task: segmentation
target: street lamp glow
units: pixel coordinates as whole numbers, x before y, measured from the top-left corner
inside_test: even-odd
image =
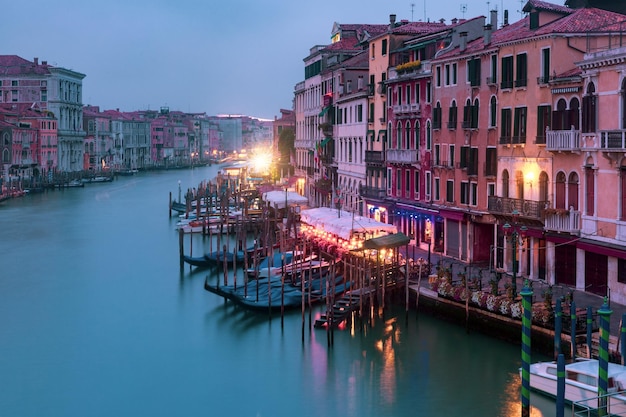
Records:
[[[251,164],[256,172],[266,172],[269,168],[271,164],[272,160],[271,154],[265,153],[256,153],[251,160]]]

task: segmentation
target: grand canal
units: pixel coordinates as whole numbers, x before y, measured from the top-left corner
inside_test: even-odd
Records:
[[[245,312],[202,288],[207,272],[180,270],[175,220],[168,217],[168,193],[177,196],[179,180],[183,190],[215,176],[218,166],[190,170],[143,173],[106,183],[33,195],[0,203],[0,416],[16,417],[67,416],[249,416],[254,417],[307,416],[520,416],[520,346],[510,345],[412,311],[407,324],[402,306],[388,312],[363,331],[336,331],[333,348],[328,348],[326,331],[305,326],[303,342],[301,312],[289,313],[281,326],[280,315]],[[554,402],[533,394],[532,416],[554,416]],[[209,245],[199,236],[184,243],[197,254]]]

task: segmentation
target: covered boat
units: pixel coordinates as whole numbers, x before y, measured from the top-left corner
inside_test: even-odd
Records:
[[[565,401],[580,406],[594,409],[598,407],[598,396],[599,362],[595,359],[580,359],[565,365]],[[611,414],[626,415],[626,366],[608,362],[608,390],[609,398],[607,411]],[[557,362],[538,362],[530,366],[530,388],[545,395],[557,398]]]

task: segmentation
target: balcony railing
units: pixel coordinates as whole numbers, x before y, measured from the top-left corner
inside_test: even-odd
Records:
[[[572,210],[560,209],[545,209],[545,229],[549,231],[563,232],[567,233],[576,234],[581,231],[581,212]]]
[[[626,130],[612,130],[608,131],[600,131],[600,149],[605,150],[622,150],[620,151],[626,150]]]
[[[370,198],[382,200],[386,197],[386,189],[382,188],[375,187],[369,186],[361,186],[359,190],[359,193],[361,197],[366,198]]]
[[[395,115],[402,115],[414,113],[417,114],[420,112],[421,106],[420,108],[420,103],[413,103],[409,104],[395,105],[393,107],[393,111]]]
[[[365,154],[365,160],[366,164],[382,164],[385,162],[384,153],[381,151],[373,151],[369,150],[368,152],[366,149]]]
[[[417,150],[407,149],[386,149],[386,161],[390,163],[394,163],[413,164],[419,162],[419,154]]]
[[[548,130],[546,132],[546,150],[560,152],[567,151],[571,152],[580,150],[580,130]]]
[[[545,208],[548,202],[544,201],[539,201],[520,199],[493,196],[488,197],[488,211],[495,214],[511,215],[515,209],[519,214],[522,217],[542,220],[544,215]]]

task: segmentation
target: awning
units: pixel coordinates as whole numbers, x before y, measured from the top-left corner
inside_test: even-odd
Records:
[[[377,249],[375,250],[383,249],[396,248],[402,246],[408,245],[410,241],[410,238],[401,232],[391,234],[378,237],[366,240],[363,245],[363,249]]]
[[[323,147],[333,138],[327,137],[323,139],[320,143],[321,146]]]
[[[326,108],[325,106],[319,114],[319,117],[323,117],[329,110],[331,107],[332,106],[327,106]]]

